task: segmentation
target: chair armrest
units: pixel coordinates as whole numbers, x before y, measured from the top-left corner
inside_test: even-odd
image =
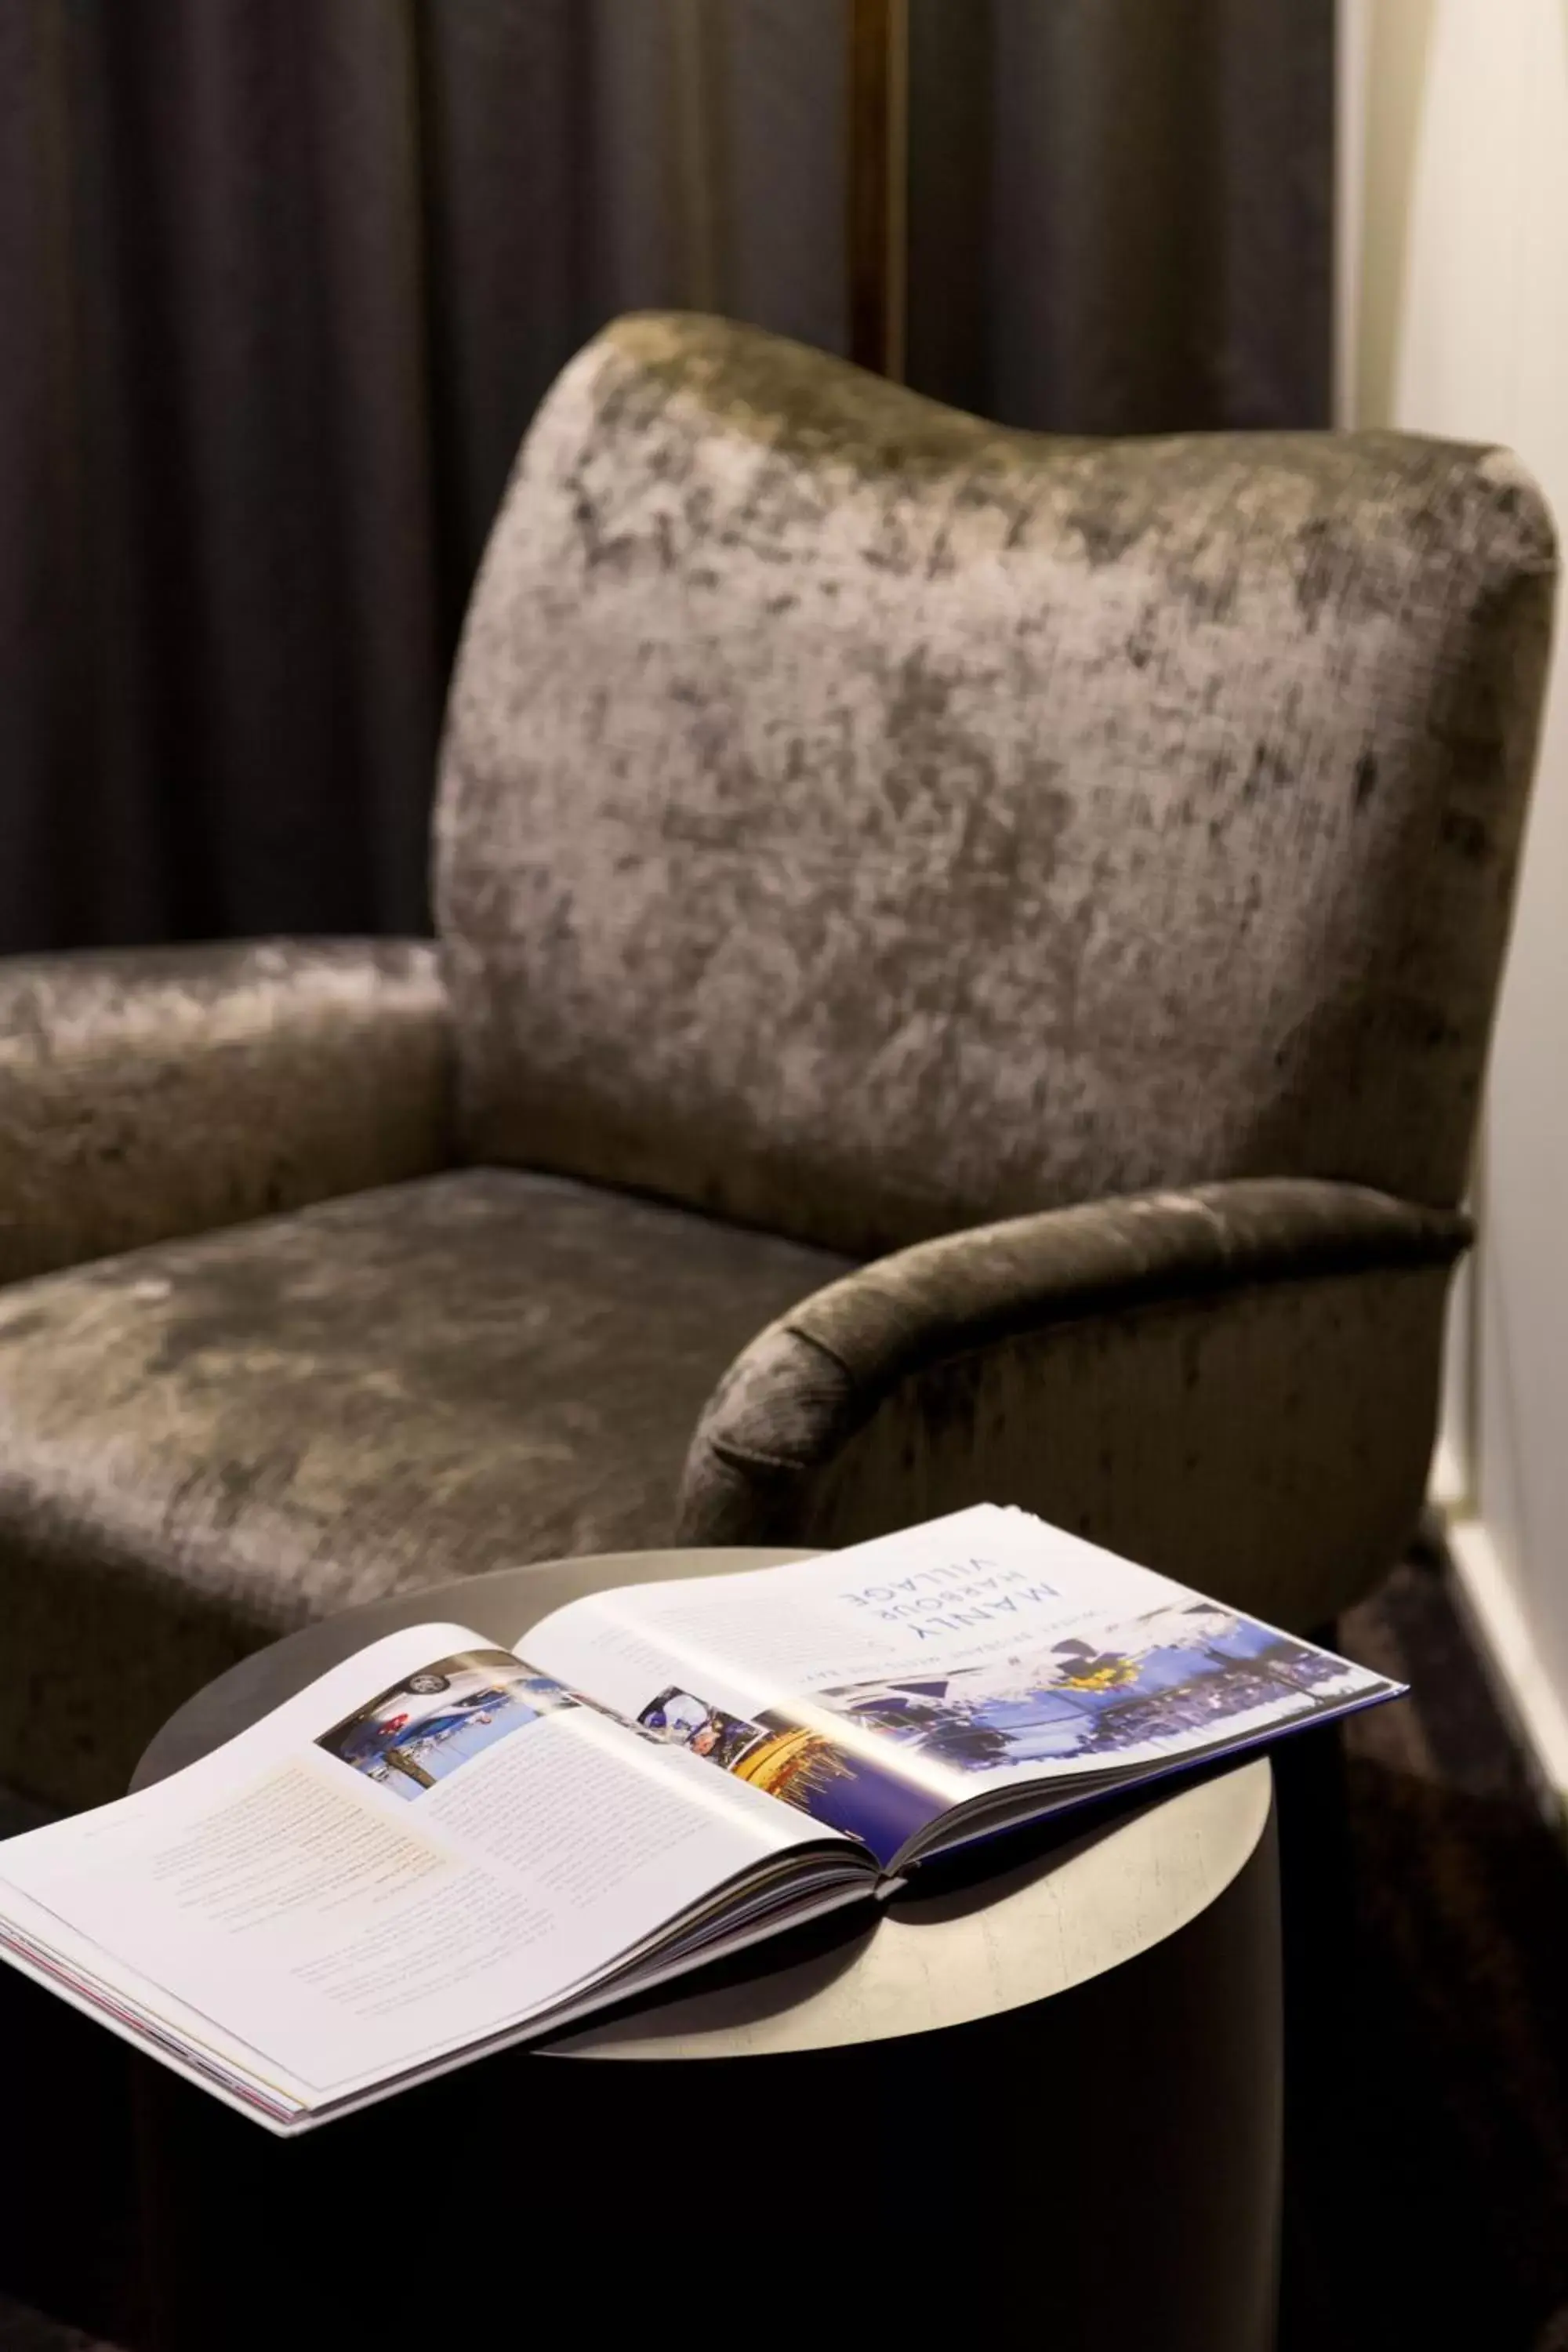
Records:
[[[1356,1187],[1306,1180],[1253,1180],[1097,1202],[963,1232],[885,1257],[816,1293],[757,1337],[731,1368],[699,1423],[686,1465],[678,1527],[681,1543],[846,1544],[980,1500],[1016,1503],[1219,1597],[1297,1628],[1324,1622],[1378,1580],[1397,1557],[1419,1510],[1433,1436],[1447,1277],[1468,1238],[1468,1220]]]
[[[0,963],[0,1281],[12,1281],[152,1242],[428,1172],[452,1158],[450,1038],[445,993],[430,943],[342,940],[226,944],[13,958]]]

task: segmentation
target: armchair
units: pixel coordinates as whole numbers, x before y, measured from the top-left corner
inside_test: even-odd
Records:
[[[449,706],[435,835],[438,947],[300,943],[16,961],[0,995],[0,1779],[58,1804],[113,1795],[161,1717],[205,1676],[311,1613],[521,1558],[666,1541],[847,1541],[977,1497],[1018,1501],[1289,1625],[1317,1623],[1376,1582],[1416,1517],[1432,1436],[1444,1298],[1507,921],[1547,656],[1554,555],[1540,497],[1506,455],[1398,436],[1231,435],[1100,443],[1004,432],[750,328],[653,315],[617,322],[570,364],[532,425],[476,585]]]

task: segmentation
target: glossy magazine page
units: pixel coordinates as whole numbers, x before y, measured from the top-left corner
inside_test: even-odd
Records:
[[[1039,1811],[1068,1791],[1160,1775],[1183,1760],[1254,1745],[1309,1720],[1398,1696],[1400,1686],[1016,1510],[983,1506],[858,1547],[770,1570],[617,1590],[570,1604],[529,1631],[525,1644],[534,1664],[622,1715],[867,1844],[886,1868],[924,1843],[946,1815],[981,1801],[1005,1811],[1008,1792],[1039,1791]]]
[[[709,1771],[698,1759],[612,1721],[510,1654],[453,1624],[395,1633],[359,1654],[199,1763],[119,1803],[7,1841],[0,1853],[0,1947],[20,1966],[217,2090],[285,2123],[558,2011],[579,2008],[590,1990],[658,1958],[699,1953],[771,1913],[823,1906],[875,1882],[866,1857],[826,1829]]]

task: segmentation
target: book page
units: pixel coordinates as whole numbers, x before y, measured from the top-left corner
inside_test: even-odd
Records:
[[[669,1752],[579,1703],[555,1681],[458,1626],[431,1625],[393,1634],[349,1661],[198,1764],[119,1804],[10,1840],[0,1850],[0,1914],[102,1984],[123,1975],[142,2006],[168,2012],[221,2061],[274,2084],[281,2105],[309,2104],[478,2039],[561,2000],[733,1882],[824,1834],[747,1788],[719,1780],[690,1754]]]
[[[1397,1686],[1016,1510],[980,1507],[895,1536],[780,1568],[620,1590],[572,1603],[530,1630],[526,1646],[540,1664],[627,1718],[649,1725],[813,1815],[861,1837],[883,1863],[952,1808],[1005,1786],[1150,1769],[1223,1742],[1240,1747],[1292,1720],[1393,1695]],[[801,1771],[788,1773],[790,1737],[803,1748]]]

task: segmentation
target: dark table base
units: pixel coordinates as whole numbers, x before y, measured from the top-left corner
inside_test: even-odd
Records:
[[[979,2335],[1023,2327],[1051,2352],[1265,2352],[1273,2341],[1281,2105],[1276,1856],[1272,1824],[1245,1871],[1192,1925],[1122,1967],[1046,2002],[948,2031],[756,2060],[620,2061],[510,2053],[284,2144],[161,2070],[136,2061],[157,2352],[346,2343],[489,2343],[553,2315],[589,2344],[606,2327],[642,2342],[673,2332],[731,2342],[824,2334],[925,2336],[934,2324]]]

